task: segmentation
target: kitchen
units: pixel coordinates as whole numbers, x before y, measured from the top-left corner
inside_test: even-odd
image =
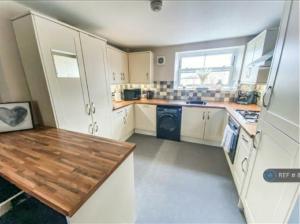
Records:
[[[80,1],[73,3],[66,1],[4,1],[0,3],[1,38],[0,99],[0,223],[236,223],[299,223],[299,120],[299,1],[240,2],[194,1],[154,1],[110,1],[88,2]],[[255,20],[247,16],[254,11],[258,14]],[[216,17],[210,21],[207,17],[211,12]]]

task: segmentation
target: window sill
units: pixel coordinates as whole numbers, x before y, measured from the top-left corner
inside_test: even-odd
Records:
[[[224,87],[220,88],[206,87],[174,87],[174,90],[177,90],[181,91],[185,90],[190,91],[197,91],[195,90],[202,91],[200,90],[207,91],[229,91],[227,92],[236,91],[237,89],[237,87]]]

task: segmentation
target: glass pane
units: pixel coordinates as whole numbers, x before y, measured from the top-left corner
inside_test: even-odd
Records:
[[[199,76],[195,73],[181,73],[180,85],[183,86],[198,86],[200,85],[200,81]]]
[[[205,61],[205,67],[227,67],[231,66],[232,62],[232,54],[221,54],[217,55],[207,55]]]
[[[206,79],[204,80],[203,84],[208,85],[214,86],[219,85],[225,86],[229,84],[230,71],[221,71],[219,72],[210,72]]]
[[[214,87],[218,85],[220,85],[225,86],[229,84],[230,71],[220,71],[216,72],[202,73],[201,72],[187,73],[181,73],[181,77],[179,85],[184,86],[188,86],[201,87],[205,86],[210,87]]]
[[[194,57],[183,57],[181,60],[181,69],[188,69],[199,68],[203,68],[204,64],[204,56],[196,56]]]
[[[79,71],[78,64],[77,60],[76,55],[63,53],[57,52],[52,52],[52,54],[56,71],[56,74],[58,78],[79,78]]]

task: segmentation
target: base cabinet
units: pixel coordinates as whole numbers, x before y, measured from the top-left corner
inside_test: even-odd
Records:
[[[138,104],[136,104],[135,107],[135,132],[137,133],[151,135],[156,136],[156,105]]]
[[[133,105],[129,105],[129,106],[113,111],[113,139],[118,140],[124,141],[128,139],[134,132],[134,112]]]
[[[222,140],[225,123],[225,112],[223,109],[207,108],[203,108],[183,107],[182,111],[181,134],[181,140],[191,142],[211,145],[220,146],[221,140]]]
[[[243,186],[248,171],[250,160],[250,154],[252,147],[252,139],[242,128],[239,135],[239,136],[234,162],[232,172],[232,176],[233,176],[236,187],[239,194],[240,196]]]

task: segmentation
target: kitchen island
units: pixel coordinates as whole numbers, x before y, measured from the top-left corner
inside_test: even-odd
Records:
[[[68,131],[52,128],[41,128],[39,129],[0,134],[0,175],[8,181],[12,183],[25,192],[66,217],[69,224],[78,223],[92,223],[119,222],[134,223],[134,188],[133,151],[136,145],[128,143],[116,141]]]

